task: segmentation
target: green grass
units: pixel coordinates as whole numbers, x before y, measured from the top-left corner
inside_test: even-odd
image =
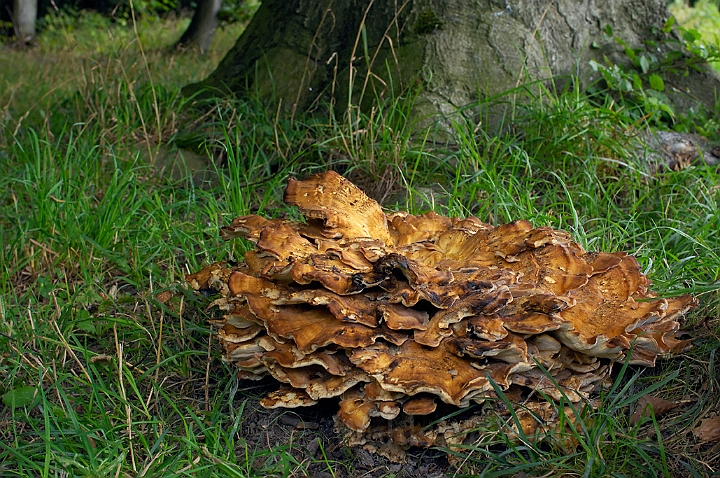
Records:
[[[252,102],[223,101],[201,116],[190,115],[178,88],[211,72],[240,30],[221,31],[209,56],[162,53],[182,31],[184,22],[148,19],[133,31],[91,16],[76,22],[61,18],[39,38],[40,48],[30,51],[0,50],[0,63],[10,62],[18,68],[0,70],[0,376],[0,476],[302,476],[318,469],[333,475],[352,473],[352,462],[327,458],[330,437],[318,436],[320,454],[310,455],[293,442],[258,445],[248,437],[257,431],[245,421],[253,402],[253,390],[239,390],[232,371],[223,366],[207,323],[206,301],[187,290],[182,276],[211,261],[239,257],[244,245],[220,243],[217,230],[236,216],[249,213],[298,216],[280,201],[287,178],[331,167],[341,170],[390,208],[476,216],[495,225],[520,218],[570,231],[586,249],[634,253],[661,294],[695,293],[702,306],[688,318],[687,333],[695,338],[695,348],[652,369],[624,368],[595,411],[576,411],[585,419],[573,438],[580,445],[569,452],[560,440],[549,439],[539,445],[510,443],[499,433],[464,450],[459,475],[512,476],[518,473],[590,476],[699,476],[707,475],[718,458],[718,448],[698,443],[690,431],[717,406],[720,296],[720,174],[704,165],[651,178],[625,139],[645,127],[617,103],[596,104],[576,89],[526,99],[507,134],[491,135],[459,116],[450,141],[434,142],[432,134],[416,136],[403,102],[389,103],[369,117],[355,114],[353,121],[300,119],[282,122]],[[628,418],[636,400],[646,392],[686,402],[670,414],[631,425]],[[179,153],[193,159],[185,168],[172,166]],[[197,155],[213,152],[215,161]]]

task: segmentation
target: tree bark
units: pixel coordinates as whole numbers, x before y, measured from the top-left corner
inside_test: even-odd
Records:
[[[19,45],[28,45],[34,42],[36,34],[36,25],[38,6],[38,0],[14,0],[13,5],[13,21]]]
[[[670,48],[661,30],[668,16],[665,0],[282,0],[266,0],[234,47],[206,81],[186,88],[189,93],[207,87],[243,96],[251,92],[287,110],[306,110],[320,104],[363,104],[401,94],[413,85],[421,86],[414,108],[415,115],[448,114],[538,80],[557,88],[571,76],[577,76],[586,87],[600,76],[590,66],[590,59],[603,64],[606,58],[615,63],[626,66],[630,61],[622,46],[605,35],[603,30],[610,24],[615,35],[633,48],[641,48],[661,58]],[[720,85],[720,77],[708,67],[700,71],[688,70],[686,74],[665,72],[666,93],[679,111],[700,105],[712,108]],[[478,108],[464,109],[466,114],[478,113]],[[648,41],[657,42],[652,48],[646,46]]]
[[[176,45],[178,48],[198,47],[201,53],[206,53],[210,48],[215,31],[218,25],[217,15],[222,5],[222,0],[199,0],[198,4],[193,16],[190,24]]]

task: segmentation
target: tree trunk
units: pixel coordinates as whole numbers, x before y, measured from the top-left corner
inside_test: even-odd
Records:
[[[665,34],[661,30],[668,16],[665,0],[280,0],[266,0],[234,47],[207,80],[185,90],[191,93],[207,86],[241,95],[254,92],[290,111],[305,110],[319,104],[336,104],[343,108],[349,104],[367,105],[370,101],[400,94],[412,85],[421,86],[414,108],[415,115],[447,114],[537,80],[552,80],[556,88],[572,74],[586,87],[600,76],[590,67],[590,59],[605,65],[604,58],[621,65],[632,64],[621,45],[605,35],[605,27],[611,26],[614,36],[623,40],[631,47],[645,49],[648,40],[657,42],[648,53],[661,58],[673,47],[667,38],[675,39],[675,34]],[[720,85],[720,77],[709,68],[662,72],[670,100],[680,111],[700,104],[712,107]],[[464,110],[477,114],[477,108]]]
[[[222,0],[199,0],[198,5],[195,11],[190,24],[176,45],[181,48],[194,47],[198,47],[202,53],[206,53],[210,48],[213,36],[218,24],[217,16],[222,4]]]
[[[38,5],[38,0],[14,0],[13,5],[13,21],[19,45],[28,45],[34,42],[36,34],[36,24]]]

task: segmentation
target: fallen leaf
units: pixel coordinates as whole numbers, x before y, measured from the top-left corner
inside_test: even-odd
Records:
[[[164,304],[165,304],[173,297],[173,293],[170,291],[164,291],[157,294],[156,299],[160,302]]]
[[[643,417],[650,416],[651,410],[655,417],[658,417],[679,406],[679,403],[662,399],[651,395],[647,395],[640,398],[633,414],[630,419],[631,425],[635,425]]]
[[[720,416],[712,418],[703,420],[700,426],[699,426],[693,430],[693,434],[701,440],[704,441],[716,441],[720,440]]]
[[[99,355],[92,356],[90,359],[90,363],[96,363],[102,361],[110,361],[114,358],[112,356],[105,354],[97,354]]]
[[[2,402],[13,409],[29,406],[35,403],[38,391],[36,386],[25,386],[23,387],[19,387],[9,391],[2,395]]]

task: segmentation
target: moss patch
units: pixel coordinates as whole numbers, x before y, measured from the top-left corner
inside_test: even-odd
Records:
[[[439,18],[434,11],[430,9],[426,9],[419,15],[416,23],[415,28],[416,33],[421,35],[425,34],[429,34],[442,27],[443,23]]]

